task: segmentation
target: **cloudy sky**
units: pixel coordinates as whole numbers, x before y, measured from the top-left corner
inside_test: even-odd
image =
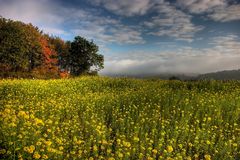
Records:
[[[170,73],[203,73],[240,68],[240,0],[140,0],[0,0],[0,15],[6,18],[8,18],[34,24],[45,32],[58,36],[66,40],[73,40],[74,36],[79,35],[95,42],[100,48],[100,53],[104,55],[105,59],[105,69],[101,71],[101,74],[119,74],[124,75],[147,74]]]

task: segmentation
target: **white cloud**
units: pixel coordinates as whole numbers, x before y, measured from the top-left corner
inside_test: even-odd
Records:
[[[208,18],[209,18],[215,21],[225,22],[230,21],[236,20],[240,20],[240,4],[234,3],[230,4],[228,0],[177,0],[177,5],[184,9],[185,9],[192,13],[197,14],[201,14],[206,13]]]
[[[215,45],[215,49],[219,51],[217,52],[227,55],[236,55],[240,56],[240,40],[238,36],[234,35],[230,35],[226,36],[222,37],[223,36],[213,38],[212,44]]]
[[[56,28],[46,27],[42,27],[41,29],[46,33],[50,34],[51,35],[69,35],[69,33],[64,30]]]
[[[20,0],[22,1],[10,0],[8,1],[0,0],[0,15],[1,15],[6,18],[17,20],[27,23],[31,23],[36,26],[38,26],[40,30],[42,30],[46,33],[53,34],[58,36],[65,35],[69,35],[69,33],[60,27],[65,22],[65,17],[60,14],[56,4],[54,4],[50,1],[44,0],[33,1],[35,0]]]
[[[216,7],[222,6],[226,6],[226,4],[225,0],[177,0],[177,4],[182,7],[182,8],[187,9],[192,13],[201,13],[210,11]]]
[[[198,26],[194,25],[191,21],[191,16],[186,14],[182,11],[177,9],[176,8],[175,6],[171,6],[170,3],[165,2],[163,3],[159,3],[157,6],[156,4],[154,8],[159,14],[156,16],[151,18],[151,20],[149,21],[144,22],[145,26],[146,26],[150,28],[158,28],[158,30],[153,32],[150,32],[151,35],[162,36],[167,36],[175,38],[178,40],[186,40],[184,41],[192,42],[194,37],[194,34],[204,28],[203,26]]]
[[[53,25],[62,23],[64,21],[63,17],[55,13],[56,11],[54,4],[48,1],[44,0],[32,1],[34,0],[23,0],[19,1],[11,0],[8,1],[0,0],[0,13],[3,17],[22,21],[26,23],[32,23],[36,25],[45,24],[47,24],[53,26]]]
[[[128,53],[122,54],[124,53],[115,54],[115,57],[106,57],[105,68],[101,73],[104,74],[114,74],[137,75],[149,74],[170,73],[203,73],[229,69],[236,69],[240,68],[239,59],[240,61],[240,41],[239,37],[233,35],[229,35],[224,37],[216,37],[212,39],[211,43],[214,47],[201,49],[197,48],[187,47],[182,47],[174,51],[148,52],[138,50]]]
[[[152,0],[90,0],[91,3],[96,5],[100,5],[104,7],[106,9],[118,15],[129,16],[140,15],[144,15],[153,5]]]
[[[231,6],[224,7],[220,7],[215,9],[212,13],[208,15],[208,17],[216,21],[225,22],[229,21],[240,20],[240,5],[229,5]]]
[[[78,34],[86,37],[90,39],[95,39],[101,43],[109,43],[128,44],[141,44],[145,42],[141,34],[141,31],[137,30],[136,28],[132,28],[128,26],[124,25],[119,22],[118,22],[115,24],[110,24],[107,22],[101,22],[101,24],[98,23],[100,22],[95,21],[91,21],[91,19],[89,19],[89,22],[82,25],[78,26],[78,28],[72,30],[74,34]]]
[[[101,43],[118,43],[122,44],[127,43],[131,44],[144,43],[141,33],[138,29],[124,25],[118,20],[114,19],[110,17],[105,17],[101,16],[98,12],[90,11],[83,9],[78,9],[76,8],[63,6],[53,1],[43,0],[23,0],[19,1],[15,0],[3,1],[5,0],[0,0],[0,13],[3,17],[22,21],[26,23],[31,23],[37,26],[42,30],[47,33],[57,35],[77,35],[84,36],[89,39],[93,39]],[[61,27],[66,25],[71,26],[66,30]]]

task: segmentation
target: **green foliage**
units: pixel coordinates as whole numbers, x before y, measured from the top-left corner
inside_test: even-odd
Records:
[[[181,80],[181,79],[175,76],[172,76],[168,79],[171,80]]]
[[[58,63],[58,64],[61,70],[68,70],[69,66],[69,53],[71,45],[71,42],[69,41],[66,42],[61,39],[62,38],[56,37],[49,37],[49,41],[55,48],[56,53],[57,51]]]
[[[84,38],[77,36],[71,44],[71,46],[69,60],[71,74],[75,75],[79,75],[90,71],[91,67],[94,67],[95,70],[99,70],[103,68],[103,55],[98,54],[98,46],[92,42],[90,42]]]
[[[92,42],[90,42],[85,39],[81,37],[77,36],[73,42],[66,42],[61,39],[57,37],[52,37],[39,31],[38,28],[30,24],[25,24],[18,21],[14,21],[0,17],[0,71],[5,73],[0,75],[8,76],[7,75],[11,76],[14,71],[17,75],[12,77],[19,77],[19,75],[26,75],[24,74],[19,74],[19,72],[27,72],[36,78],[43,77],[47,78],[49,75],[53,75],[53,77],[59,77],[62,72],[66,73],[70,70],[72,75],[78,75],[86,73],[94,74],[96,75],[99,70],[103,68],[103,62],[104,60],[102,55],[98,54],[98,46]]]
[[[0,18],[0,53],[0,62],[1,66],[3,66],[1,70],[4,71],[13,71],[17,72],[20,71],[30,71],[41,64],[42,60],[41,48],[39,40],[40,36],[38,29],[31,25],[32,24],[27,25],[21,22],[17,21],[8,20],[4,18]]]
[[[178,81],[140,80],[122,78],[81,77],[72,79],[62,80],[0,80],[0,156],[4,159],[34,159],[117,159],[165,159],[222,160],[236,160],[240,158],[240,81],[234,81],[225,82],[217,81],[187,82]]]

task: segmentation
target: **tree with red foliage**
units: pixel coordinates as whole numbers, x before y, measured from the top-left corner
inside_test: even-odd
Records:
[[[49,43],[50,41],[51,45],[53,45],[56,52],[57,52],[58,62],[59,70],[61,70],[61,72],[68,72],[69,70],[69,53],[71,42],[68,41],[66,42],[60,38],[58,37],[49,37]]]
[[[49,40],[49,36],[47,35],[43,35],[40,40],[41,48],[42,46],[43,61],[42,65],[36,69],[35,70],[34,72],[38,74],[45,75],[50,75],[56,77],[59,73],[58,68],[57,64],[58,66],[57,52],[55,50],[54,46],[50,44]]]

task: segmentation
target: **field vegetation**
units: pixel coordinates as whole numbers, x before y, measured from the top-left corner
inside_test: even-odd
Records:
[[[208,160],[213,159],[217,160],[221,159],[232,160],[240,159],[240,81],[234,81],[223,82],[217,81],[183,82],[179,81],[151,80],[141,80],[121,78],[85,77],[71,79],[45,80],[0,80],[0,157],[4,159],[105,159],[113,160],[118,159],[178,159],[197,160],[204,159]]]

